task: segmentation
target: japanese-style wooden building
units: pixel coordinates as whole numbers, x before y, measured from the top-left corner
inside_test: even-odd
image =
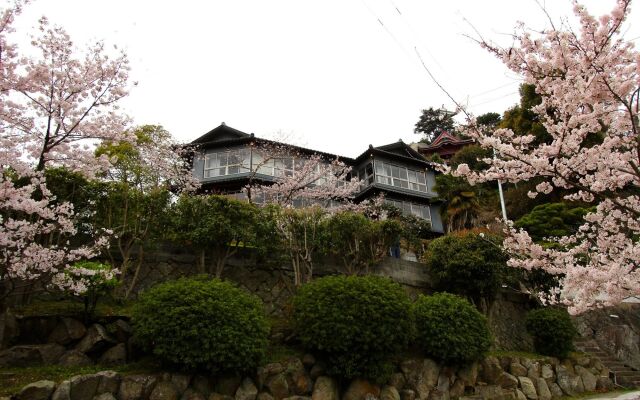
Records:
[[[435,171],[432,164],[424,159],[420,154],[402,141],[378,147],[370,146],[356,158],[345,157],[260,138],[238,130],[222,124],[196,139],[190,144],[194,145],[193,173],[201,182],[202,188],[205,192],[233,195],[238,198],[243,198],[244,190],[250,179],[266,182],[273,182],[280,176],[293,172],[301,165],[296,161],[306,156],[317,155],[329,161],[338,159],[352,168],[351,174],[358,177],[361,181],[360,191],[355,194],[354,201],[359,202],[383,194],[386,202],[398,208],[404,213],[428,220],[434,232],[443,232],[441,213],[441,203],[433,189],[435,182]],[[267,157],[264,152],[277,148],[289,148],[295,156]]]
[[[412,145],[414,149],[427,159],[437,153],[443,160],[448,160],[461,149],[466,146],[474,143],[474,139],[465,139],[459,138],[452,134],[446,131],[443,131],[437,136],[431,144],[420,143],[416,143]]]

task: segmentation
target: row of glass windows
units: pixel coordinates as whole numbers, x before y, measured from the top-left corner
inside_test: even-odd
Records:
[[[411,190],[423,192],[427,192],[426,174],[425,171],[415,170],[400,166],[399,166],[376,160],[375,164],[376,182],[383,184],[389,185]]]
[[[402,211],[403,214],[407,215],[411,215],[428,220],[431,220],[430,209],[428,205],[418,204],[405,201],[401,201],[389,199],[385,199],[384,202],[397,208]]]
[[[305,163],[304,159],[291,157],[279,158],[266,158],[256,150],[252,152],[247,148],[205,154],[204,167],[204,178],[231,175],[250,172],[252,166],[261,174],[278,177],[287,176],[292,176],[295,171],[301,169]],[[426,193],[428,189],[425,171],[415,170],[381,161],[375,161],[375,179],[378,183]],[[356,176],[362,181],[361,190],[373,183],[374,179],[373,166],[369,162],[365,167],[359,170]]]
[[[204,177],[207,178],[219,176],[231,175],[250,171],[251,159],[251,153],[249,149],[243,148],[243,149],[205,154],[204,167]]]
[[[291,157],[278,158],[278,159],[265,157],[256,150],[252,151],[246,148],[231,150],[205,154],[204,165],[204,178],[238,174],[251,171],[252,166],[257,169],[257,173],[266,175],[279,177],[284,176],[292,176],[295,170],[299,170],[303,167],[304,163],[303,159]]]

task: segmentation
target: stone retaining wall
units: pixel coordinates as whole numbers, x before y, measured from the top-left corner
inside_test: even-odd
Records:
[[[445,400],[453,399],[520,400],[550,400],[592,391],[606,391],[612,389],[607,370],[597,360],[582,356],[560,361],[552,358],[534,359],[512,356],[488,357],[480,362],[457,368],[442,366],[429,359],[408,359],[400,362],[387,383],[381,385],[360,379],[344,382],[325,375],[325,364],[306,354],[302,359],[292,358],[285,362],[268,364],[247,375],[227,375],[215,376],[169,372],[129,375],[124,376],[112,371],[105,371],[94,374],[77,376],[63,382],[41,381],[25,386],[15,398],[21,400],[231,400]]]
[[[223,278],[229,280],[261,298],[268,315],[284,316],[289,308],[289,301],[294,291],[291,267],[285,263],[277,265],[266,265],[250,252],[244,252],[230,259],[224,271]],[[496,349],[532,351],[532,341],[525,329],[524,317],[533,304],[528,295],[509,291],[502,291],[486,310]],[[139,292],[145,290],[158,283],[184,276],[191,276],[198,273],[194,254],[189,248],[165,245],[153,252],[148,252],[139,274],[133,297]],[[432,280],[425,264],[387,257],[379,264],[370,269],[369,273],[389,277],[402,285],[413,299],[422,293],[432,293]],[[20,343],[27,344],[47,343],[46,338],[55,325],[59,323],[59,317],[35,317],[33,318],[18,318]],[[340,273],[340,268],[330,260],[319,260],[314,272],[316,276]],[[3,320],[4,315],[0,315],[0,350],[15,343],[8,331],[8,322]],[[129,275],[119,290],[125,290],[131,277]],[[14,339],[18,334],[13,332]]]
[[[271,311],[277,312],[277,305],[282,305],[286,295],[290,296],[293,282],[291,266],[285,261],[268,265],[249,250],[240,252],[235,256],[229,259],[223,273],[223,278],[233,281],[261,297],[264,303],[276,305]],[[195,253],[188,248],[167,244],[159,247],[156,251],[146,253],[136,284],[132,292],[133,296],[157,283],[183,276],[189,276],[198,274],[197,262]],[[406,287],[411,294],[417,291],[429,290],[432,286],[432,280],[425,265],[421,263],[388,257],[377,265],[370,268],[369,273],[377,275],[387,276]],[[339,264],[328,258],[316,260],[314,271],[314,276],[322,276],[342,272]],[[133,271],[129,271],[123,290],[127,287],[133,275]]]
[[[592,339],[598,344],[600,348],[615,358],[640,371],[640,304],[628,303],[623,303],[618,306],[592,310],[572,318],[574,323],[583,338]]]
[[[96,323],[86,326],[76,319],[64,317],[36,317],[25,319],[19,322],[21,335],[17,339],[22,343],[0,351],[0,368],[30,367],[44,365],[58,365],[68,367],[82,367],[91,366],[97,363],[101,365],[110,366],[125,364],[133,353],[133,347],[130,339],[132,331],[128,322],[123,319],[115,319],[105,324]]]

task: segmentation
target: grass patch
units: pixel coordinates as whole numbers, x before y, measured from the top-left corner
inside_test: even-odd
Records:
[[[487,353],[487,356],[504,357],[512,357],[525,358],[535,360],[547,360],[553,357],[551,357],[535,353],[520,351],[511,351],[495,350]],[[567,359],[576,360],[582,357],[593,357],[586,353],[581,352],[577,351],[573,351],[568,354]]]
[[[510,351],[497,350],[493,351],[489,351],[486,356],[505,357],[515,357],[531,359],[537,360],[544,359],[548,359],[549,357],[535,353],[526,352],[522,351]]]
[[[128,364],[122,366],[108,367],[97,365],[95,366],[83,367],[43,366],[18,368],[0,368],[0,396],[10,396],[17,393],[25,386],[31,383],[42,380],[48,380],[53,381],[57,384],[76,375],[92,374],[100,371],[109,370],[116,371],[125,375],[158,371],[161,365],[151,358]]]
[[[558,399],[561,400],[586,400],[594,398],[599,398],[604,395],[608,397],[611,396],[615,396],[637,391],[639,389],[624,389],[622,390],[618,390],[607,392],[585,392],[581,394],[574,396],[564,396]]]
[[[59,316],[64,316],[80,318],[84,316],[84,306],[82,302],[69,299],[63,300],[35,300],[31,303],[25,306],[15,308],[15,313],[26,317]],[[130,316],[133,302],[125,303],[119,303],[112,300],[106,300],[98,302],[95,312],[95,317],[126,316]]]

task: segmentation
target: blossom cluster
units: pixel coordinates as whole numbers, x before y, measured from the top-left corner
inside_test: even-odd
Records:
[[[122,51],[112,57],[101,42],[93,44],[80,54],[64,29],[50,25],[46,18],[40,19],[38,33],[31,42],[33,51],[24,51],[16,46],[11,39],[15,32],[13,25],[25,2],[17,0],[11,7],[0,11],[0,166],[0,299],[6,297],[18,282],[38,282],[44,285],[60,281],[60,274],[75,261],[96,256],[107,243],[103,232],[97,234],[88,245],[72,246],[68,240],[76,234],[73,205],[57,201],[48,188],[44,173],[45,167],[62,166],[90,178],[109,166],[107,157],[98,158],[94,156],[95,142],[103,140],[129,140],[126,128],[130,119],[119,110],[118,101],[129,93],[129,69],[127,56]],[[71,291],[83,291],[82,283],[68,286]]]
[[[483,146],[494,149],[498,157],[484,160],[490,166],[486,171],[474,172],[462,163],[453,174],[465,177],[472,183],[500,180],[513,183],[535,179],[542,179],[530,196],[561,189],[565,191],[567,199],[595,203],[596,211],[587,215],[583,224],[575,235],[555,239],[558,245],[548,249],[534,243],[526,232],[507,225],[505,247],[512,255],[511,265],[528,269],[541,268],[553,274],[564,274],[563,301],[575,312],[616,303],[627,297],[640,295],[640,244],[638,240],[640,233],[640,200],[637,194],[640,187],[640,125],[638,117],[640,90],[640,54],[623,35],[623,26],[630,9],[631,0],[619,0],[610,14],[595,19],[581,4],[574,2],[574,12],[579,22],[579,29],[573,29],[566,24],[537,33],[522,27],[514,36],[514,47],[502,48],[482,40],[482,45],[504,62],[506,66],[523,77],[525,82],[533,85],[543,101],[533,109],[551,137],[550,141],[534,145],[533,135],[519,136],[509,129],[501,129],[488,133],[479,129],[471,116],[465,132]]]

